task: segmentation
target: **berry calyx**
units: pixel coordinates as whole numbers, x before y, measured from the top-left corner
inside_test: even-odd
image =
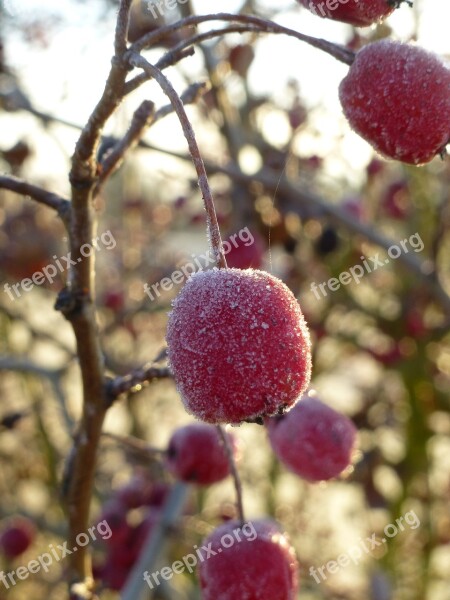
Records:
[[[192,275],[173,303],[173,309],[169,316],[167,335],[169,361],[178,390],[188,412],[200,419],[212,423],[239,423],[245,420],[258,420],[281,412],[292,405],[309,384],[311,368],[311,354],[309,333],[297,300],[285,284],[268,273],[256,270],[214,269]]]
[[[295,473],[304,479],[311,482],[326,480],[336,477],[351,464],[356,437],[356,429],[351,420],[323,403],[314,396],[306,396],[297,403],[287,414],[267,420],[269,438],[274,452],[283,464]]]
[[[384,156],[411,164],[419,165],[430,161],[438,154],[442,154],[450,138],[450,69],[445,66],[438,56],[416,46],[389,40],[382,40],[365,46],[356,55],[355,60],[339,87],[339,95],[344,113],[353,129]]]
[[[212,550],[208,559],[199,563],[200,586],[203,600],[234,599],[258,600],[262,598],[273,600],[294,600],[298,588],[297,571],[298,566],[294,550],[275,522],[268,520],[256,520],[241,525],[239,521],[228,521],[214,530],[203,543],[202,547]]]
[[[378,23],[391,14],[402,2],[394,2],[387,0],[351,0],[345,3],[340,0],[336,0],[333,2],[325,2],[322,0],[298,0],[301,4],[315,15],[320,17],[334,20],[350,24],[356,26],[363,27]]]
[[[230,472],[227,453],[217,430],[214,426],[200,423],[196,423],[179,428],[173,433],[168,446],[166,463],[169,471],[176,477],[182,481],[195,483],[201,485],[209,485],[217,482],[227,477]],[[236,450],[235,437],[228,434],[232,447]]]

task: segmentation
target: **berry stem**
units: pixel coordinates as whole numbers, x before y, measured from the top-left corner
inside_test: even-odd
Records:
[[[199,150],[194,131],[185,111],[182,101],[170,82],[161,71],[138,54],[131,52],[128,57],[130,64],[141,69],[148,74],[151,78],[155,79],[169,99],[180,121],[198,177],[199,186],[201,190],[205,208],[207,215],[207,227],[212,251],[218,267],[223,269],[227,266],[224,252],[212,194],[209,184],[204,163]]]
[[[245,518],[243,504],[242,489],[242,485],[235,461],[231,443],[222,425],[217,425],[217,429],[226,450],[228,458],[231,474],[232,475],[236,492],[236,503],[239,519],[242,526],[245,522]]]

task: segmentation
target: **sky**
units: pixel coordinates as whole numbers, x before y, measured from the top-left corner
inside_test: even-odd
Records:
[[[110,63],[114,27],[112,10],[109,18],[93,14],[93,10],[98,10],[96,3],[64,0],[3,0],[12,17],[38,18],[44,12],[54,12],[64,23],[51,38],[52,44],[48,49],[30,48],[24,45],[19,35],[10,33],[8,45],[8,59],[20,75],[36,108],[76,123],[84,123],[101,94]],[[338,86],[348,68],[327,55],[296,40],[282,36],[261,36],[257,44],[257,54],[249,74],[249,85],[258,94],[273,93],[278,101],[283,104],[283,89],[287,79],[297,79],[307,104],[312,107],[320,104],[327,109],[319,114],[317,127],[337,135],[343,121],[337,93]],[[447,32],[450,21],[450,5],[442,0],[415,0],[414,10],[405,5],[386,20],[398,40],[408,41],[414,28],[414,19],[418,18],[419,28],[417,41],[421,46],[450,58],[450,37]],[[280,23],[307,34],[342,43],[349,39],[351,29],[345,25],[316,17],[292,0],[277,0],[277,7],[285,9],[278,19]],[[367,144],[349,130],[343,132],[342,153],[359,170],[369,159],[371,152]],[[144,97],[150,97],[157,102],[167,103],[160,90],[150,85],[135,95],[127,110],[120,112],[114,125],[121,129],[134,108]],[[25,119],[11,127],[3,117],[0,121],[2,136],[2,147],[15,142],[16,137],[34,127],[33,119]],[[167,147],[180,151],[185,151],[184,140],[177,131],[178,124],[164,120],[167,134],[163,137]],[[305,152],[324,154],[328,151],[326,135],[318,139],[305,140]],[[241,0],[214,0],[214,10],[232,12],[239,8]],[[275,115],[272,129],[281,144],[290,131],[281,122],[277,123]],[[199,59],[194,57],[184,61],[182,68],[188,76],[199,68]],[[66,131],[59,142],[68,149],[74,146],[75,132]],[[211,0],[193,0],[194,6],[200,14],[210,11]],[[49,160],[35,163],[36,172],[43,174],[49,167]],[[183,86],[183,80],[171,69],[171,75],[174,85]],[[50,174],[65,165],[57,161],[51,165]],[[272,2],[261,0],[260,4],[270,9]],[[48,139],[48,152],[53,152]]]

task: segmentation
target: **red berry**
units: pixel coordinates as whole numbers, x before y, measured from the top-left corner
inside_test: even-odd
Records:
[[[127,522],[127,514],[128,508],[118,500],[110,500],[103,508],[100,518],[98,519],[98,523],[105,521],[107,522],[112,532],[110,537],[105,540],[108,545],[115,546],[122,544],[127,538],[129,534],[130,528],[129,524]]]
[[[201,485],[208,485],[220,481],[229,475],[229,465],[227,453],[217,430],[214,426],[200,423],[194,423],[178,429],[171,436],[167,454],[167,467],[172,474],[179,479],[188,482],[194,482]],[[230,443],[236,448],[234,436],[229,435]]]
[[[136,472],[130,480],[123,486],[116,491],[116,501],[123,505],[127,509],[134,509],[149,504],[153,494],[154,486],[152,481],[142,473]]]
[[[259,269],[262,265],[266,244],[264,240],[260,235],[255,233],[253,236],[253,243],[246,245],[244,243],[240,243],[236,246],[228,242],[230,244],[230,248],[226,255],[227,265],[232,268],[246,269],[250,268]]]
[[[254,51],[252,46],[248,44],[242,44],[231,48],[229,55],[229,62],[232,70],[239,74],[242,77],[246,77],[248,71],[254,59]]]
[[[395,3],[387,0],[350,0],[345,3],[340,0],[333,0],[333,2],[320,0],[299,0],[302,5],[310,10],[314,15],[351,24],[357,26],[364,27],[381,21],[395,10]]]
[[[351,462],[356,436],[356,429],[351,420],[312,396],[306,396],[298,402],[292,410],[283,416],[273,418],[268,420],[269,437],[273,450],[280,460],[291,470],[301,477],[311,482],[331,479],[339,475]]]
[[[27,550],[33,541],[35,536],[35,528],[33,524],[29,519],[22,517],[16,517],[9,522],[3,530],[0,536],[0,547],[5,556],[11,559],[17,557]]]
[[[297,301],[287,286],[278,279],[264,271],[231,269],[214,269],[192,275],[174,302],[169,318],[167,336],[169,360],[176,384],[188,412],[205,421],[215,423],[225,422],[236,423],[277,414],[292,405],[309,384],[311,365],[311,356],[309,332]]]
[[[339,93],[344,113],[353,129],[382,154],[390,158],[417,165],[429,162],[437,154],[442,153],[450,139],[450,71],[437,56],[416,46],[388,40],[382,40],[366,46],[358,52],[348,74],[340,84]]]
[[[229,521],[215,529],[203,543],[203,547],[209,547],[215,554],[199,563],[199,574],[203,600],[258,600],[262,599],[279,600],[294,600],[298,588],[297,573],[298,566],[294,550],[285,535],[281,532],[276,523],[269,520],[260,520],[246,523],[241,527],[239,521]]]

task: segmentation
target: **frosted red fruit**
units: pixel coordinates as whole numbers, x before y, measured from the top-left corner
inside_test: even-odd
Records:
[[[195,483],[201,485],[210,485],[227,477],[230,473],[227,453],[217,430],[215,426],[199,423],[194,423],[177,429],[173,434],[170,440],[167,452],[167,468],[174,476],[183,481]],[[228,434],[232,447],[236,450],[235,437]]]
[[[187,410],[199,419],[213,423],[238,423],[276,414],[291,406],[310,383],[311,357],[309,333],[301,310],[293,294],[283,282],[266,272],[254,270],[214,269],[192,275],[174,302],[169,318],[167,336],[169,361],[178,390]]]
[[[347,75],[340,84],[339,95],[344,113],[353,129],[379,152],[387,157],[415,165],[424,164],[443,151],[450,139],[450,71],[437,56],[416,46],[389,40],[383,40],[367,45],[359,51]]]
[[[356,438],[356,429],[351,420],[323,403],[315,397],[306,396],[297,403],[293,409],[285,415],[267,420],[270,441],[275,454],[289,469],[304,479],[311,482],[326,480],[336,477],[347,467],[351,464],[352,456]]]
[[[299,0],[299,2],[317,16],[351,24],[360,27],[368,26],[381,21],[395,10],[395,3],[387,0],[349,0],[345,3],[340,0],[326,0]]]
[[[203,552],[198,564],[202,600],[295,600],[298,587],[297,570],[298,566],[294,550],[275,522],[268,520],[257,520],[245,523],[241,528],[239,521],[228,521],[216,529],[203,541],[202,548],[209,548],[209,555]]]
[[[30,520],[23,517],[17,517],[12,520],[3,530],[0,536],[0,548],[4,555],[10,559],[17,557],[27,550],[33,541],[35,536],[35,528],[33,524]]]

